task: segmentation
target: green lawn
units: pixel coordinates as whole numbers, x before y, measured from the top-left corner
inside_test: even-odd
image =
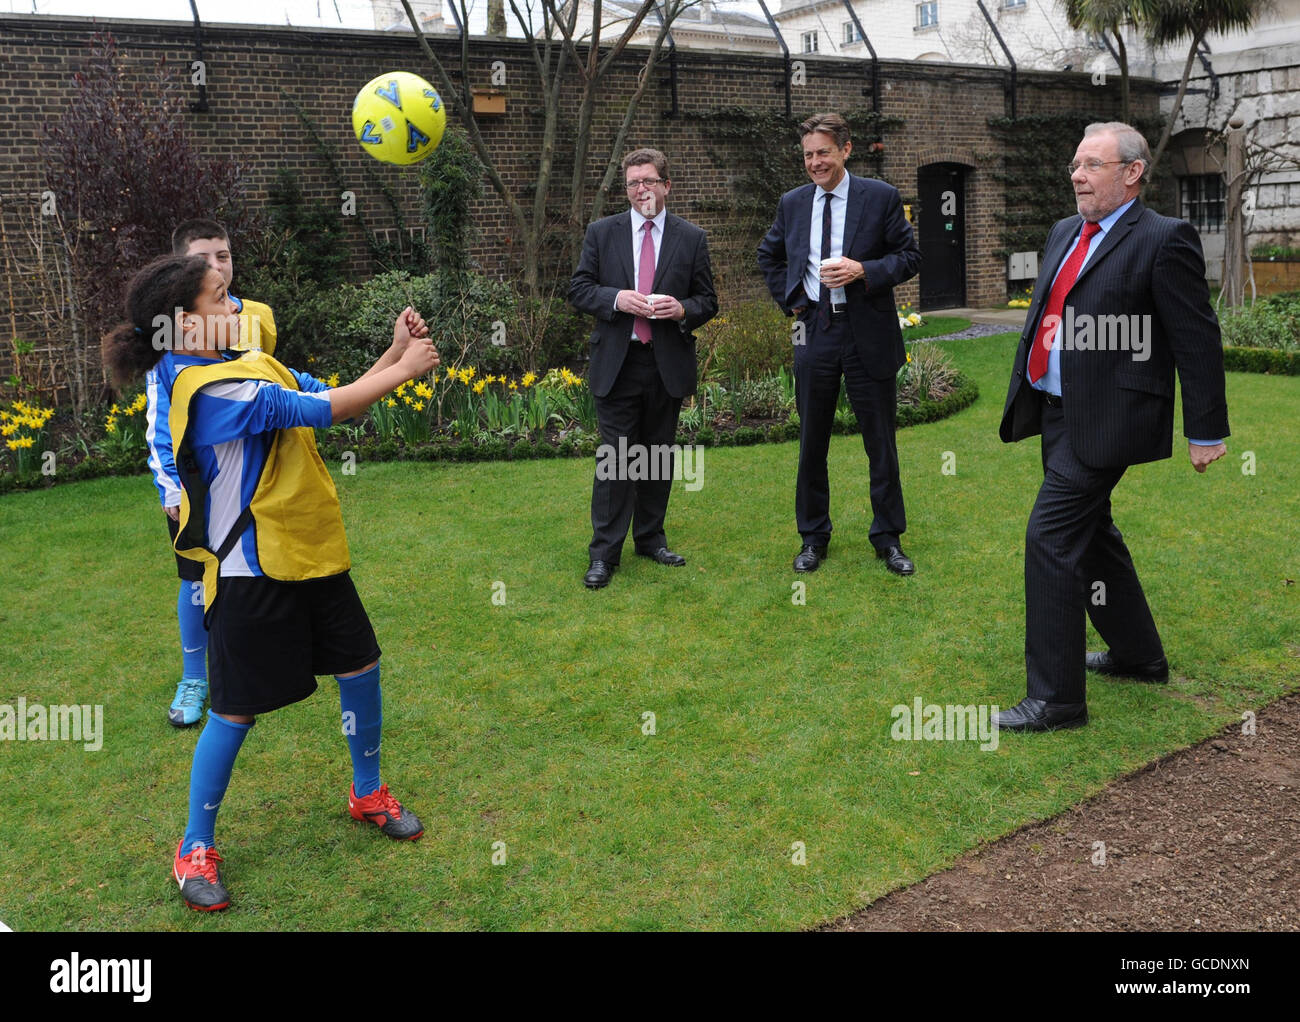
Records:
[[[1122,774],[1196,740],[1300,683],[1297,640],[1300,500],[1299,379],[1231,374],[1229,457],[1198,477],[1177,445],[1175,459],[1132,469],[1115,492],[1114,516],[1130,542],[1177,678],[1167,687],[1090,680],[1090,726],[1052,735],[1005,735],[992,753],[971,742],[893,742],[890,709],[901,702],[1014,704],[1024,694],[1022,557],[1024,524],[1040,477],[1038,441],[1005,447],[995,436],[1015,338],[1008,335],[945,344],[982,390],[978,403],[948,421],[901,431],[899,441],[916,577],[894,578],[871,556],[866,461],[856,438],[832,439],[833,539],[829,562],[807,581],[807,605],[793,604],[795,443],[706,451],[703,489],[673,488],[668,537],[689,566],[670,570],[630,554],[607,591],[584,590],[591,461],[462,464],[360,464],[355,476],[338,476],[358,584],[384,648],[384,780],[426,821],[425,839],[401,846],[347,818],[349,769],[332,678],[310,700],[262,718],[244,746],[217,828],[234,906],[214,917],[184,909],[169,872],[185,820],[189,763],[198,731],[174,731],[164,720],[177,672],[174,576],[154,491],[145,477],[107,479],[0,498],[0,703],[102,703],[106,736],[99,753],[65,742],[0,742],[0,919],[15,929],[796,928],[821,923],[946,866],[965,850],[1072,805]],[[1256,475],[1242,474],[1241,452],[1254,451]],[[656,714],[657,735],[642,735],[644,712]],[[505,583],[506,605],[493,605],[494,582]],[[493,842],[505,842],[505,864],[493,865]],[[806,866],[791,863],[794,842],[806,848]]]

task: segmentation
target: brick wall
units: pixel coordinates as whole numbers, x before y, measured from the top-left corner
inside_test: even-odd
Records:
[[[196,142],[206,152],[236,157],[249,169],[251,200],[260,201],[278,168],[292,167],[308,199],[338,201],[335,180],[279,91],[281,87],[303,107],[341,158],[342,173],[370,227],[392,227],[392,215],[381,193],[362,171],[366,166],[398,195],[409,221],[419,223],[415,173],[371,161],[356,144],[350,125],[350,106],[358,87],[382,71],[402,68],[435,78],[410,34],[220,25],[203,26],[209,112],[188,114]],[[967,302],[988,305],[1005,299],[1004,260],[996,254],[1003,189],[991,176],[1001,162],[986,121],[1007,112],[1004,71],[970,66],[881,61],[881,114],[903,118],[903,127],[886,131],[879,173],[914,200],[918,165],[941,160],[967,164]],[[0,100],[8,113],[5,140],[0,149],[0,194],[40,190],[37,148],[40,128],[68,99],[72,73],[85,65],[93,32],[112,31],[127,67],[149,68],[161,56],[187,74],[195,54],[192,24],[0,15]],[[729,200],[734,167],[719,166],[708,122],[686,117],[667,119],[671,96],[664,80],[648,89],[628,145],[653,145],[668,153],[674,184],[669,207],[713,232],[741,231],[740,243],[727,247],[728,264],[715,267],[724,299],[763,294],[751,254],[767,223],[730,224],[719,206]],[[535,175],[542,122],[530,55],[521,41],[472,40],[469,79],[474,87],[489,85],[492,61],[506,62],[507,115],[482,122],[483,134],[507,183],[520,188]],[[781,62],[761,56],[678,51],[678,102],[683,113],[732,106],[783,110]],[[1101,120],[1118,117],[1118,81],[1096,88],[1086,74],[1033,72],[1020,74],[1019,114],[1086,111]],[[851,60],[809,59],[805,66],[805,83],[792,90],[795,114],[867,106],[868,64]],[[474,255],[487,273],[516,277],[519,258],[508,208],[489,190],[474,214],[480,234]],[[603,170],[603,157],[633,89],[641,58],[633,53],[617,64],[602,94],[586,188],[594,190]],[[362,229],[352,218],[344,218],[359,276],[369,271]],[[558,214],[567,209],[569,173],[561,145],[553,203]],[[1149,116],[1157,107],[1153,82],[1134,81],[1134,109]],[[459,82],[459,44],[439,37],[430,43]],[[904,287],[899,300],[917,301],[916,281]],[[849,168],[863,173],[873,162],[853,159]],[[621,189],[606,212],[622,209]],[[561,99],[575,113],[576,91]],[[666,79],[667,64],[661,64],[656,78]],[[561,128],[572,133],[573,116]]]

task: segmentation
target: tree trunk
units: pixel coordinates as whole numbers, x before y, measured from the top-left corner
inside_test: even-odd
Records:
[[[1126,124],[1131,123],[1130,88],[1130,80],[1126,49],[1120,26],[1115,26],[1114,31],[1117,44],[1117,49],[1121,79],[1121,120]]]
[[[1153,174],[1171,138],[1175,124],[1181,112],[1181,107],[1187,91],[1191,71],[1196,54],[1204,34],[1203,30],[1195,33],[1185,64],[1182,76],[1172,109],[1153,156],[1150,171]]]

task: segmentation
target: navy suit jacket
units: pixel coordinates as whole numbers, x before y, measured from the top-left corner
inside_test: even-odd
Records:
[[[637,290],[630,210],[592,222],[587,228],[580,260],[570,283],[569,300],[578,310],[595,316],[596,322],[589,339],[591,347],[590,383],[594,397],[605,397],[612,389],[624,362],[632,335],[634,316],[614,309],[617,292],[627,289]],[[666,392],[676,399],[695,393],[697,382],[696,346],[693,331],[717,314],[717,305],[704,230],[670,212],[666,214],[652,293],[676,297],[686,312],[682,321],[650,320],[654,355]]]
[[[1119,467],[1167,458],[1172,454],[1175,366],[1182,384],[1184,436],[1215,440],[1229,436],[1222,348],[1218,323],[1211,306],[1200,240],[1193,227],[1184,220],[1160,216],[1136,200],[1107,233],[1079,274],[1065,301],[1062,320],[1074,324],[1072,342],[1060,345],[1061,404],[1071,445],[1080,461],[1093,468]],[[1056,272],[1081,227],[1082,218],[1077,215],[1059,221],[1051,230],[1015,360],[1000,428],[1000,438],[1008,443],[1041,433],[1041,400],[1028,382],[1025,362]],[[1094,344],[1104,329],[1110,339],[1107,350],[1089,349],[1087,329]],[[1133,330],[1141,330],[1146,358],[1134,357]],[[1115,343],[1128,330],[1128,351]]]
[[[892,288],[916,275],[921,266],[921,254],[896,188],[880,180],[851,176],[845,219],[842,255],[863,263],[866,277],[845,286],[848,321],[862,362],[873,379],[888,379],[905,363],[905,352]],[[782,195],[774,224],[758,246],[758,263],[774,300],[788,315],[796,305],[808,303],[801,283],[809,254],[812,207],[817,186],[810,182]]]

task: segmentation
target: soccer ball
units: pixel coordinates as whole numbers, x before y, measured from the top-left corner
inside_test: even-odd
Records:
[[[444,131],[446,119],[445,108],[438,94],[427,81],[409,72],[393,71],[374,78],[359,91],[354,101],[352,113],[353,130],[363,149],[377,160],[400,165],[410,165],[423,160],[438,146]]]

